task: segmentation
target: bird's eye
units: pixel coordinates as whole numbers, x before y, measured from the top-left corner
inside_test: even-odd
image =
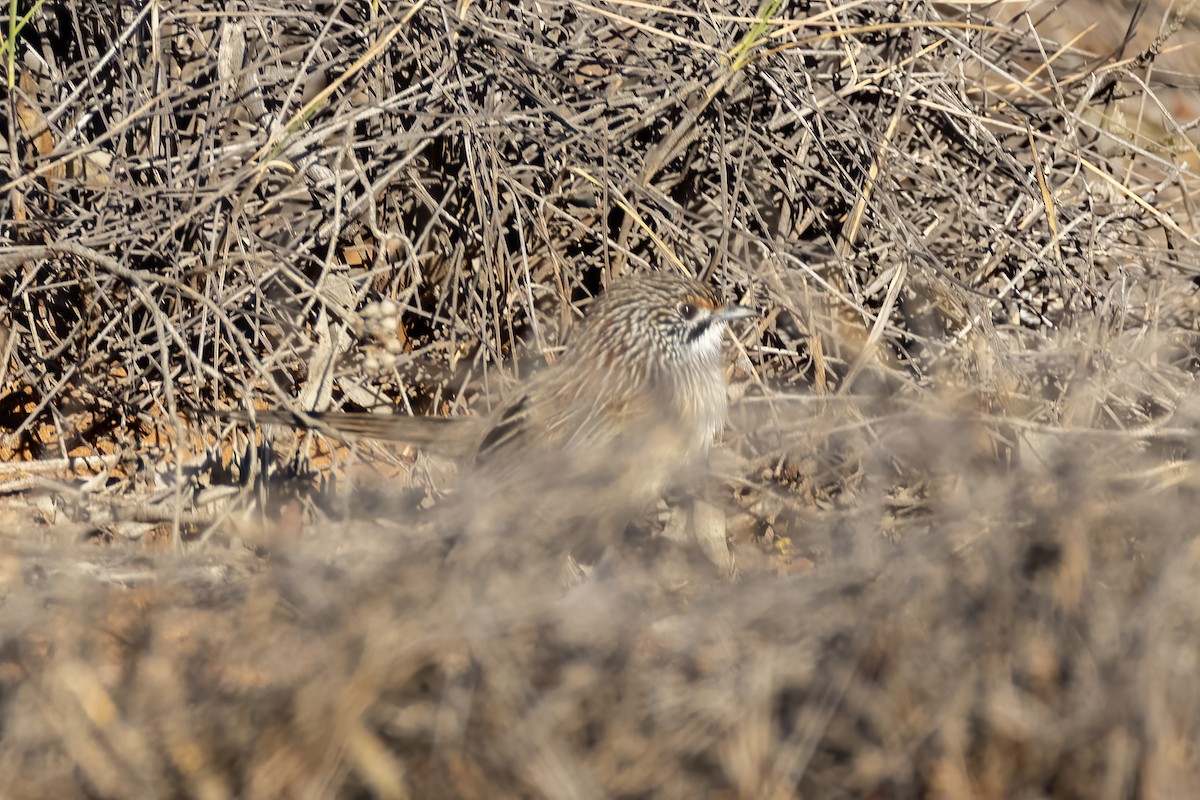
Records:
[[[678,309],[681,316],[686,320],[691,320],[695,318],[698,310],[694,304],[689,302],[683,302]]]

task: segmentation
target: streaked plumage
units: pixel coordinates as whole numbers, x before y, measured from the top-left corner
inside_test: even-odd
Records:
[[[595,301],[581,324],[570,336],[562,357],[526,382],[490,416],[446,419],[418,418],[347,412],[314,413],[309,416],[338,432],[363,437],[407,442],[467,456],[477,471],[501,479],[510,474],[522,475],[532,469],[554,469],[557,475],[592,469],[598,464],[620,472],[640,487],[635,495],[659,493],[673,473],[702,457],[725,424],[727,403],[720,348],[728,321],[753,314],[740,306],[726,307],[709,287],[696,280],[672,275],[652,275],[619,281]],[[258,423],[305,424],[290,412],[259,411],[254,415]],[[226,412],[224,416],[247,420],[245,412]]]

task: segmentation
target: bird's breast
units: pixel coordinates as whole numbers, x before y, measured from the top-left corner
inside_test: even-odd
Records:
[[[675,403],[679,422],[688,440],[688,457],[694,459],[706,455],[716,437],[724,428],[727,416],[727,397],[723,374],[719,368],[699,371],[677,388]]]

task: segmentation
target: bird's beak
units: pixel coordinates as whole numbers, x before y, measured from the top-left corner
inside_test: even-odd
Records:
[[[730,305],[717,312],[716,317],[720,320],[726,322],[759,316],[755,309],[739,305]]]

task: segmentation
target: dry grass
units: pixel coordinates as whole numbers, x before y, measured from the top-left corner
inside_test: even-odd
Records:
[[[1192,34],[1191,5],[1159,12],[1160,29],[1135,28],[1124,49],[1086,52],[1049,34],[1082,28],[1064,7],[913,3],[650,5],[620,1],[355,3],[269,0],[216,13],[206,3],[42,4],[17,39],[0,175],[0,272],[4,301],[0,411],[5,531],[0,566],[0,793],[14,797],[1104,797],[1183,797],[1200,779],[1200,624],[1196,389],[1198,297],[1195,131],[1177,112],[1191,77],[1154,69]],[[705,490],[725,512],[741,578],[728,583],[691,550],[648,535],[662,520],[648,519],[589,581],[562,596],[560,536],[586,487],[551,484],[535,499],[448,493],[445,466],[428,456],[311,437],[253,436],[189,415],[203,407],[376,408],[444,415],[471,413],[555,352],[590,297],[625,272],[685,267],[764,312],[733,347],[739,403]]]

